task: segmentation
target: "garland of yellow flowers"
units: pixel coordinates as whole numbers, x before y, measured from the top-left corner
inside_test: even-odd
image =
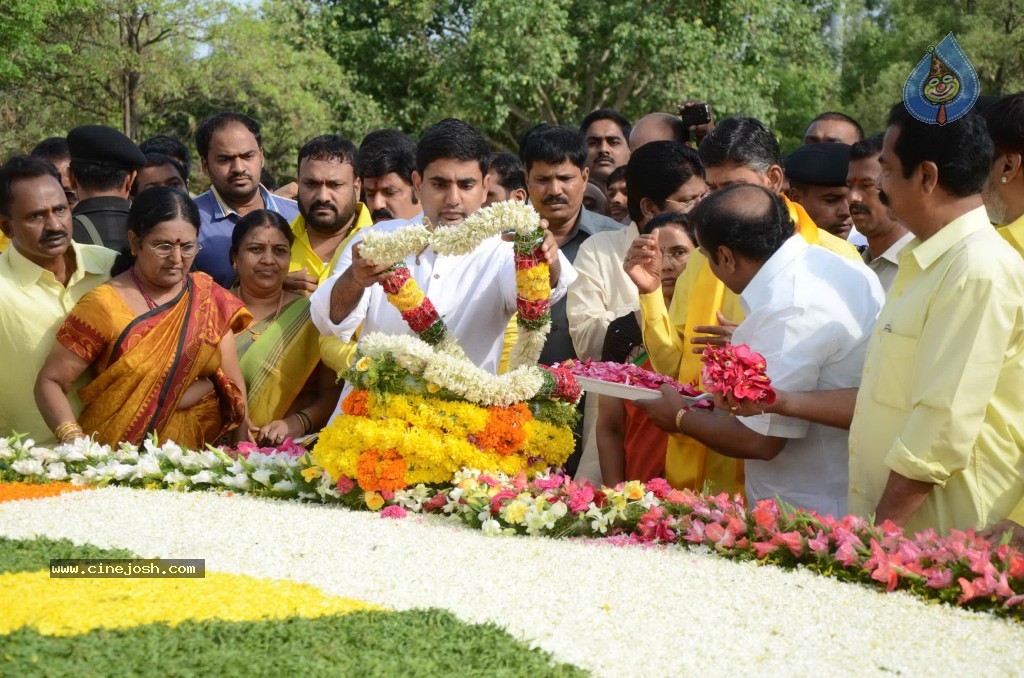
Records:
[[[551,326],[550,297],[550,271],[542,249],[546,232],[541,228],[539,214],[530,206],[514,201],[506,201],[480,210],[466,219],[461,225],[442,229],[432,228],[427,220],[387,233],[368,232],[361,247],[361,256],[377,264],[391,264],[392,275],[381,283],[389,301],[400,313],[413,332],[425,342],[436,347],[443,344],[446,350],[462,354],[449,329],[404,262],[406,257],[417,254],[427,247],[432,247],[437,254],[466,254],[473,251],[485,240],[505,232],[512,232],[517,292],[517,341],[511,352],[510,362],[512,366],[536,364]]]

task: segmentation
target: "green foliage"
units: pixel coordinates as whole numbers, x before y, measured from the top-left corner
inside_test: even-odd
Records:
[[[495,147],[515,150],[521,133],[539,121],[573,125],[594,108],[611,107],[634,119],[653,111],[673,111],[675,103],[690,98],[710,101],[719,117],[737,112],[757,116],[774,126],[786,151],[798,144],[808,120],[823,110],[842,110],[861,120],[869,132],[881,130],[889,106],[900,98],[903,81],[928,47],[952,30],[977,69],[984,94],[1004,94],[1024,89],[1024,4],[1004,0],[934,1],[928,0],[622,0],[614,3],[583,0],[362,0],[263,0],[262,4],[206,0],[7,0],[0,9],[0,155],[27,150],[39,139],[91,121],[126,129],[136,140],[162,132],[190,141],[200,119],[219,110],[238,109],[255,117],[264,125],[269,169],[283,181],[293,177],[297,147],[314,135],[337,131],[358,141],[370,129],[393,125],[414,135],[443,117],[460,117],[481,128]]]
[[[49,570],[50,559],[91,559],[100,558],[123,559],[136,557],[131,552],[121,549],[105,549],[90,545],[78,545],[66,539],[55,540],[41,537],[34,539],[14,539],[0,536],[0,573],[11,573]]]
[[[282,621],[244,622],[185,622],[172,629],[160,624],[67,637],[46,636],[24,629],[0,638],[0,675],[95,675],[350,676],[455,675],[507,677],[528,676],[575,677],[587,674],[571,665],[555,663],[547,652],[527,647],[493,624],[469,625],[446,611],[432,609],[397,612],[362,612],[311,619],[295,618]]]

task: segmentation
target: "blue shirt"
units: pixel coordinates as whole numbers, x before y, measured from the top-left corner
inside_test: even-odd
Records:
[[[195,268],[210,275],[217,283],[226,288],[231,286],[237,274],[231,266],[229,253],[232,233],[235,225],[241,218],[212,188],[193,200],[199,210],[201,223],[197,242],[203,247],[195,259]],[[273,194],[261,185],[259,190],[266,209],[279,213],[290,223],[299,215],[297,202]]]

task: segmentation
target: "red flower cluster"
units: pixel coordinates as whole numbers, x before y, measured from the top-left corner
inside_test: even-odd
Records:
[[[766,371],[766,362],[763,356],[753,351],[747,345],[737,345],[727,344],[720,347],[708,345],[701,356],[704,363],[702,377],[705,385],[710,392],[733,396],[736,400],[763,401],[767,403],[774,402],[776,395]]]
[[[521,297],[517,299],[517,310],[520,318],[525,321],[538,321],[543,319],[550,311],[550,300],[548,299],[533,301],[526,300]]]
[[[426,331],[433,325],[441,319],[429,298],[425,298],[422,304],[418,307],[409,311],[400,312],[403,318],[417,335],[421,334]]]
[[[582,391],[581,385],[577,380],[569,367],[556,365],[554,366],[544,366],[550,373],[554,379],[555,385],[551,397],[555,399],[559,399],[568,402],[575,402],[580,398]]]
[[[398,293],[411,276],[409,269],[403,264],[399,264],[394,268],[391,276],[381,282],[381,284],[387,294],[393,295]]]

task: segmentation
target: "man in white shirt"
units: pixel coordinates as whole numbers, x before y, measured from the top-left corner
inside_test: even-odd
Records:
[[[404,262],[472,363],[494,374],[498,369],[507,324],[516,310],[517,295],[512,244],[494,236],[468,255],[438,257],[430,248]],[[413,175],[414,187],[421,200],[426,218],[436,227],[458,227],[466,218],[481,208],[487,193],[488,146],[480,133],[462,121],[447,119],[426,130],[417,148],[417,170]],[[320,331],[348,342],[362,325],[362,333],[414,334],[397,309],[390,304],[382,287],[376,284],[391,276],[388,265],[377,265],[359,256],[360,240],[349,245],[339,258],[335,275],[319,287],[311,298],[311,317]],[[551,272],[552,302],[559,300],[576,275],[549,233],[543,247]],[[390,232],[414,222],[407,219],[381,222],[366,231]]]
[[[769,378],[781,389],[820,390],[856,387],[860,381],[868,339],[885,297],[877,278],[860,262],[845,259],[819,247],[810,247],[797,235],[782,199],[759,186],[743,185],[716,191],[690,214],[700,243],[716,276],[737,295],[747,317],[733,333],[732,344],[745,344],[765,357]],[[845,515],[848,484],[847,431],[773,414],[744,417],[726,417],[699,411],[684,411],[681,396],[665,388],[661,399],[637,402],[661,429],[690,435],[723,455],[745,459],[747,502],[777,497],[788,504],[838,516]]]
[[[884,135],[878,134],[853,144],[850,150],[850,158],[847,176],[849,211],[858,231],[866,237],[866,245],[861,251],[864,262],[876,273],[886,293],[891,288],[899,268],[899,255],[914,237],[880,200],[880,193],[882,168],[879,159],[881,154]]]

